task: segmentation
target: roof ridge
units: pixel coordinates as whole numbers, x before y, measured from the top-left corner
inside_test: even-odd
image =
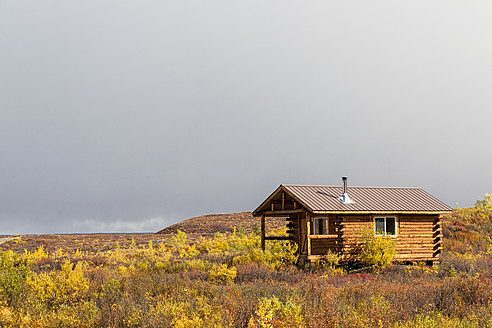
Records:
[[[418,187],[384,187],[378,186],[380,187],[372,186],[347,186],[347,188],[358,188],[379,189],[418,189],[423,190],[422,188]],[[289,187],[289,186],[298,187],[334,187],[343,188],[343,186],[339,185],[312,185],[292,184],[282,184],[282,186]]]

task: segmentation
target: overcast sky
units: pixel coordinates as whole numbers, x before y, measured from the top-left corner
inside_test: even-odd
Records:
[[[492,191],[492,1],[478,1],[230,1],[100,1],[0,0],[0,234],[37,233],[156,231],[172,223],[203,214],[254,210],[279,184],[341,184],[341,175],[349,176],[349,185],[370,186],[419,186],[451,206],[469,206]]]

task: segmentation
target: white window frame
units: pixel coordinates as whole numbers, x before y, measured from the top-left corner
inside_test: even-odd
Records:
[[[319,224],[318,220],[319,221],[322,220],[326,220],[327,224],[326,227],[329,224],[328,217],[313,217],[313,235],[321,235],[318,230]],[[328,234],[329,231],[325,231],[322,235],[324,235]],[[328,227],[327,230],[329,229]]]
[[[397,216],[374,216],[373,219],[374,228],[374,232],[375,236],[381,237],[382,236],[397,237],[398,235],[398,221]],[[386,223],[387,218],[393,218],[395,221],[395,234],[393,235],[387,234]],[[384,234],[378,234],[376,228],[376,219],[384,219]]]

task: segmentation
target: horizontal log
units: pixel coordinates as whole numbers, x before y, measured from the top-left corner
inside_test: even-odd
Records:
[[[439,244],[398,244],[394,247],[397,249],[427,249],[431,250]],[[344,246],[342,247],[349,248],[356,248],[360,247],[360,244],[354,243],[350,244],[346,243],[339,243]]]
[[[433,238],[434,236],[434,234],[430,232],[400,232],[398,235],[399,238]]]
[[[400,232],[398,235],[399,238],[433,238],[434,234],[433,234],[430,232]]]
[[[435,237],[429,236],[425,237],[400,237],[396,238],[397,242],[403,242],[401,243],[410,242],[430,242],[435,239],[433,238]]]
[[[395,261],[434,261],[438,260],[438,257],[431,256],[427,255],[413,255],[408,256],[402,256],[404,257],[395,256]],[[309,256],[303,255],[301,259],[306,260],[313,261],[323,259],[324,255],[319,254],[314,256],[314,254]],[[343,253],[340,255],[344,256],[348,256],[351,254],[347,254]]]
[[[308,258],[306,259],[311,260],[315,260],[320,259],[325,255],[310,255],[306,257]]]
[[[437,261],[440,259],[437,257],[430,257],[426,256],[424,257],[395,257],[394,260],[398,262],[399,261],[420,262],[435,261]]]
[[[435,250],[435,245],[429,244],[425,244],[427,245],[396,245],[395,248],[397,250],[403,250],[401,251],[407,250],[411,251],[424,250],[428,250],[426,251],[432,252],[432,250]],[[342,245],[344,249],[356,249],[360,247],[360,245],[354,244],[340,244]]]
[[[341,243],[329,243],[325,242],[319,243],[317,242],[312,244],[312,247],[332,247],[337,246],[343,247],[343,244]]]
[[[401,216],[398,220],[399,223],[402,224],[408,224],[417,225],[424,224],[428,224],[432,225],[437,223],[433,220],[414,220],[406,218],[401,218]]]
[[[359,220],[355,220],[339,221],[341,225],[365,225],[374,221],[370,220],[371,219],[361,219]]]
[[[423,247],[427,246],[432,247],[436,245],[435,243],[425,242],[427,243],[398,243],[397,242],[396,247],[410,247],[412,248]]]
[[[362,235],[360,234],[348,234],[345,233],[341,234],[341,237],[345,239],[362,239]],[[398,238],[398,236],[387,236],[390,238]],[[376,237],[380,237],[382,236],[378,236]]]
[[[329,250],[333,250],[335,249],[340,250],[344,248],[339,245],[325,245],[321,246],[314,246],[312,247],[312,251],[318,252],[321,251],[324,253],[325,253]]]
[[[414,256],[431,257],[433,256],[433,252],[431,251],[429,252],[423,251],[419,252],[398,252],[396,255],[399,257],[407,257]]]
[[[424,250],[422,251],[417,252],[403,251],[399,251],[395,254],[399,254],[397,255],[401,256],[418,255],[425,254],[425,256],[429,256],[429,257],[433,256],[434,252],[432,251]]]
[[[333,246],[319,247],[312,247],[312,251],[313,253],[317,253],[326,254],[329,250],[331,251],[335,251],[333,250],[339,251],[343,249],[342,247],[338,247],[334,245]]]
[[[398,224],[402,225],[413,226],[434,226],[435,224],[434,222],[430,221],[404,221],[400,220],[399,222],[398,220]]]
[[[313,238],[315,239],[310,238],[311,242],[314,243],[332,243],[336,242],[340,243],[344,243],[343,239],[339,238]]]
[[[311,239],[331,239],[340,238],[342,237],[337,234],[328,234],[324,235],[309,235],[308,237]]]
[[[400,221],[399,226],[404,227],[416,228],[420,227],[431,228],[435,226],[434,224],[430,223],[422,223],[416,224],[418,223],[413,224],[402,222],[401,223]]]
[[[312,245],[312,249],[324,249],[341,248],[339,249],[343,248],[343,245],[341,244],[315,244],[317,245]]]
[[[404,238],[398,238],[396,239],[397,243],[433,243],[433,240],[436,238],[430,237],[425,237],[427,238],[419,237],[406,237]]]
[[[339,247],[334,246],[330,247],[313,247],[312,250],[313,253],[324,254],[326,254],[329,250],[332,251],[341,251],[342,249],[342,247]]]
[[[418,256],[432,256],[433,252],[431,251],[427,251],[413,252],[404,251],[400,252],[395,253],[399,256],[411,256],[409,255]]]
[[[412,230],[414,231],[402,230],[401,230],[397,232],[399,236],[410,236],[414,235],[427,237],[427,236],[431,237],[435,234],[433,232],[429,230],[423,231],[418,231]]]
[[[352,231],[342,231],[338,233],[345,238],[362,238],[362,234],[360,232]],[[404,232],[406,233],[398,233],[395,235],[387,235],[387,237],[392,238],[397,238],[403,235],[405,236],[408,235],[412,235],[412,233]],[[433,235],[430,233],[418,233],[426,237],[432,238]],[[373,235],[376,237],[382,237],[384,236],[378,235]]]
[[[431,260],[435,257],[432,256],[432,254],[398,254],[394,256],[397,259],[427,259]]]
[[[433,245],[423,245],[417,246],[415,245],[410,247],[408,246],[397,247],[395,248],[398,252],[403,251],[401,252],[407,251],[415,253],[422,252],[427,252],[432,253],[432,252],[434,249]]]
[[[363,227],[368,225],[374,222],[370,221],[362,222],[354,222],[350,221],[352,222],[341,222],[340,224],[344,226],[345,227]]]

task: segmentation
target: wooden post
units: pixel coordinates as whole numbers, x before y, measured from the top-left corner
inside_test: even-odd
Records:
[[[281,207],[282,205],[282,210],[285,210],[285,192],[282,192],[282,203]]]
[[[311,254],[311,240],[309,237],[311,234],[311,218],[309,214],[306,214],[306,225],[307,249],[307,256],[309,257]]]
[[[261,247],[264,252],[265,249],[265,217],[263,214],[261,217]]]

